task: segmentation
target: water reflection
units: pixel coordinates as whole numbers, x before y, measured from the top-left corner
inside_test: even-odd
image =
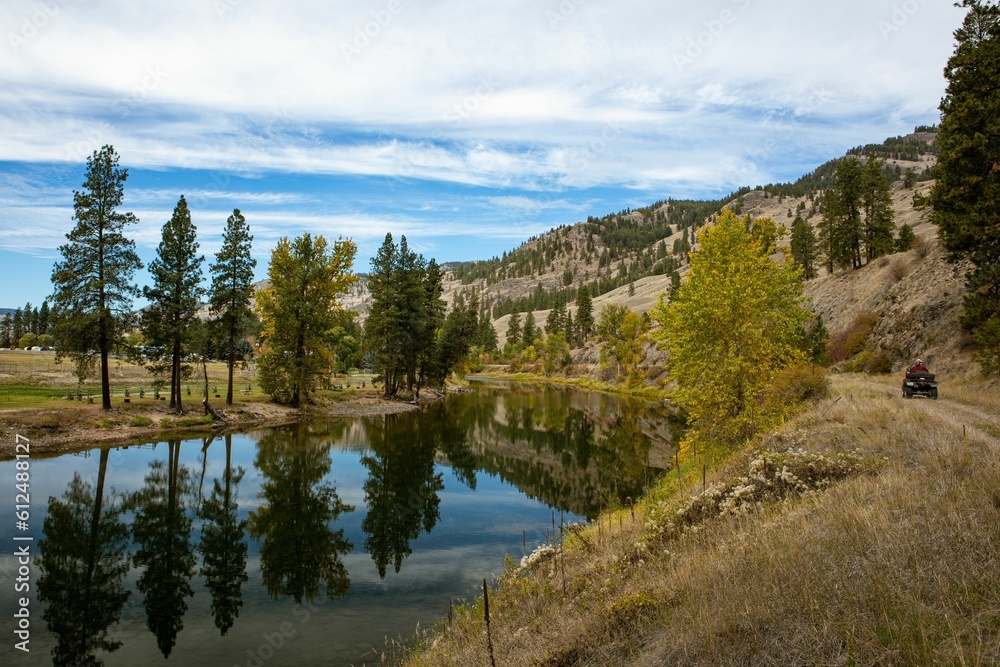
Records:
[[[249,578],[246,572],[248,547],[244,533],[248,521],[238,519],[238,487],[246,471],[241,467],[232,467],[232,434],[226,434],[225,439],[225,464],[222,480],[214,478],[211,495],[201,503],[197,515],[203,520],[199,550],[202,555],[202,565],[199,573],[206,578],[206,586],[212,597],[211,608],[215,624],[223,637],[232,626],[242,606],[242,586]],[[212,442],[208,440],[203,453],[203,469],[207,462],[207,448]]]
[[[137,583],[137,589],[144,594],[144,604],[148,629],[156,636],[157,644],[164,657],[170,655],[178,634],[183,627],[183,618],[188,608],[186,598],[195,595],[190,581],[194,572],[195,556],[191,538],[192,517],[188,511],[193,489],[190,470],[180,464],[180,439],[168,442],[168,462],[157,460],[152,462],[143,488],[134,494],[132,501],[135,508],[135,517],[132,527],[132,537],[138,547],[134,557],[136,566],[144,569]]]
[[[122,520],[124,508],[122,498],[105,498],[104,491],[109,451],[103,448],[100,455],[98,479],[96,490],[76,473],[61,499],[51,497],[39,547],[41,554],[38,564],[41,574],[38,582],[39,600],[49,603],[43,617],[58,640],[52,654],[54,664],[101,665],[93,653],[98,650],[112,652],[121,647],[121,642],[108,637],[107,627],[119,620],[123,607],[130,594],[123,584],[129,567],[128,544],[129,529]]]
[[[370,420],[365,423],[365,430],[372,453],[361,458],[362,463],[368,470],[368,477],[364,484],[365,500],[368,512],[361,526],[366,534],[365,547],[375,563],[381,578],[385,578],[388,562],[393,562],[395,572],[399,572],[404,559],[411,554],[410,541],[418,537],[422,529],[429,533],[440,517],[438,493],[444,489],[443,475],[434,471],[439,435],[429,427],[426,419],[414,419],[412,414],[386,416],[383,420]]]
[[[218,660],[237,658],[264,634],[295,616],[293,604],[340,615],[331,625],[296,626],[302,633],[290,662],[326,661],[332,636],[352,646],[371,646],[439,616],[436,600],[462,595],[496,568],[503,554],[521,551],[522,529],[542,540],[551,507],[578,517],[594,517],[605,502],[637,496],[671,460],[677,423],[671,412],[619,397],[521,385],[477,384],[474,392],[427,405],[412,413],[347,420],[327,420],[227,436],[115,450],[101,450],[95,477],[77,474],[73,460],[53,459],[54,470],[70,470],[53,491],[39,546],[39,599],[44,602],[53,660],[58,664],[138,664],[159,655],[188,665],[204,662],[206,627],[219,645]],[[134,589],[136,618],[123,612]],[[397,621],[388,616],[408,604],[410,610]],[[356,653],[337,664],[361,663]],[[112,482],[126,487],[109,493]]]
[[[330,471],[329,431],[308,423],[271,430],[258,442],[255,465],[264,478],[261,495],[265,502],[258,510],[250,514],[249,532],[256,539],[261,540],[261,569],[263,584],[274,599],[290,594],[297,603],[314,599],[322,586],[327,597],[342,597],[349,589],[349,577],[341,557],[354,547],[345,537],[342,529],[333,530],[329,525],[344,512],[353,512],[354,508],[341,502],[335,488],[322,480]]]

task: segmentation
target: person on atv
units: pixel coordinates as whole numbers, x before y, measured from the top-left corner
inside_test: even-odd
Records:
[[[918,358],[913,366],[908,369],[908,373],[925,372],[929,372],[929,369],[924,365],[922,360]]]

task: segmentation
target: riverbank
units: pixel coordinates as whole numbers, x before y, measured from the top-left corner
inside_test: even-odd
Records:
[[[301,408],[294,408],[272,402],[263,396],[237,399],[231,407],[218,400],[210,403],[219,418],[214,420],[205,415],[201,402],[196,399],[186,401],[184,414],[178,415],[163,403],[147,399],[135,399],[126,404],[117,398],[113,410],[104,411],[98,403],[93,404],[55,399],[37,407],[0,410],[0,460],[13,459],[15,440],[18,435],[30,439],[32,456],[52,455],[88,449],[94,446],[124,444],[157,440],[176,433],[222,432],[277,425],[319,417],[349,417],[406,412],[418,408],[413,402],[381,398],[380,392],[370,389],[349,388],[341,392],[321,392],[316,396],[314,404]]]
[[[653,387],[647,384],[632,386],[622,383],[606,382],[587,375],[581,376],[549,376],[533,373],[480,372],[467,376],[471,379],[488,379],[546,384],[571,387],[585,391],[597,392],[636,397],[654,401],[667,401],[671,400],[673,392],[666,388]]]
[[[462,608],[408,650],[396,645],[394,658],[407,667],[496,664],[553,667],[608,666],[792,664],[1000,664],[1000,442],[1000,404],[996,384],[973,380],[948,386],[938,401],[899,398],[898,378],[891,376],[833,375],[831,395],[763,437],[717,461],[712,470],[690,460],[632,508],[610,513],[580,530],[569,531],[563,541],[519,563],[512,562],[490,591],[488,625],[483,597]]]

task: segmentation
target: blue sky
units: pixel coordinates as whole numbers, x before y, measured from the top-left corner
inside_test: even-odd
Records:
[[[86,158],[103,144],[113,143],[129,173],[124,207],[141,219],[129,232],[147,263],[180,195],[186,195],[205,255],[217,251],[226,219],[235,207],[243,211],[254,235],[260,279],[276,239],[305,232],[354,238],[360,248],[355,270],[364,271],[386,232],[405,234],[413,247],[440,261],[488,258],[552,227],[670,197],[716,197],[742,186],[794,179],[847,149],[936,122],[945,83],[942,72],[963,14],[949,2],[862,0],[805,3],[788,0],[638,1],[558,0],[376,1],[154,0],[4,0],[0,19],[0,308],[40,302],[51,292],[50,271],[72,222],[72,191],[82,186]],[[135,278],[141,286],[149,280],[144,268]]]

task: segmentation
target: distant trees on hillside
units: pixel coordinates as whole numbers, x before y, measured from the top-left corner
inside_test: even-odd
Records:
[[[938,140],[940,155],[934,173],[937,179],[930,195],[934,221],[938,226],[940,239],[952,260],[968,259],[974,267],[966,276],[968,290],[965,298],[962,326],[972,334],[979,347],[978,358],[985,373],[1000,373],[1000,63],[1000,6],[980,0],[963,0],[961,6],[969,9],[962,26],[955,33],[957,46],[945,69],[948,86],[940,107],[942,115]]]
[[[870,155],[864,165],[857,157],[847,156],[836,165],[834,186],[823,193],[822,204],[823,221],[819,224],[819,242],[826,259],[827,270],[831,272],[836,268],[859,268],[866,262],[894,251],[895,229],[890,186],[878,160]]]

